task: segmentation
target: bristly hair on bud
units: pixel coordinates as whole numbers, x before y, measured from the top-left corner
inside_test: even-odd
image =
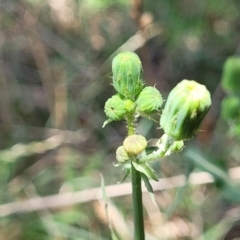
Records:
[[[206,87],[192,80],[183,80],[171,91],[169,95],[164,109],[162,115],[160,119],[160,125],[163,129],[166,134],[172,137],[176,140],[184,140],[192,138],[197,131],[203,119],[207,113],[211,105],[211,99],[210,94]]]
[[[112,62],[113,82],[113,86],[118,93],[122,95],[127,99],[130,99],[135,100],[143,88],[144,84],[143,75],[143,71],[141,62],[137,54],[136,54],[132,52],[125,52],[119,54],[115,57],[114,58]]]

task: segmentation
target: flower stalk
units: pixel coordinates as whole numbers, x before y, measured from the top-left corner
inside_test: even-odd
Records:
[[[132,163],[131,164],[131,171],[132,189],[133,209],[134,230],[134,239],[137,240],[143,240],[145,239],[144,234],[144,224],[142,198],[141,178],[141,174],[140,172],[136,170]]]
[[[129,159],[131,163],[131,176],[132,182],[131,180],[132,186],[132,191],[133,211],[134,231],[134,239],[137,240],[143,240],[145,239],[144,235],[144,231],[143,210],[142,199],[141,178],[141,174],[134,167],[132,163],[135,159],[134,155],[130,154],[129,155]],[[127,123],[127,127],[128,137],[135,135],[136,129],[134,121],[134,117],[135,116],[131,115],[126,118]]]

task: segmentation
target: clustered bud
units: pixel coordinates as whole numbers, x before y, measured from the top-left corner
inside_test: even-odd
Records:
[[[141,112],[143,112],[147,114],[152,113],[156,111],[161,107],[163,102],[162,97],[160,93],[155,87],[149,86],[143,89],[139,95],[136,102],[137,106],[137,109]]]
[[[123,100],[122,100],[118,94],[117,94],[108,99],[106,103],[105,102],[105,106],[104,110],[108,118],[112,120],[117,121],[123,119],[126,113],[125,104]]]
[[[156,145],[159,149],[149,154],[146,153],[147,141],[145,137],[141,135],[135,134],[129,136],[124,140],[123,145],[118,148],[116,152],[116,158],[119,164],[129,165],[128,160],[131,159],[134,166],[137,170],[152,178],[150,172],[153,174],[149,166],[140,160],[146,161],[156,159],[182,150],[184,146],[183,140],[190,139],[195,134],[199,127],[201,122],[211,106],[211,101],[210,94],[205,86],[193,81],[183,80],[171,91],[168,98],[160,120],[160,125],[163,129],[165,133],[159,140]],[[113,86],[117,92],[117,94],[108,99],[105,104],[104,110],[108,118],[104,123],[103,127],[110,122],[126,119],[129,127],[133,128],[130,132],[131,134],[135,132],[135,120],[140,116],[149,118],[149,114],[156,112],[162,107],[163,101],[161,94],[155,87],[149,86],[144,87],[143,72],[141,61],[135,53],[131,52],[125,52],[117,55],[113,60],[112,64],[113,82]],[[224,81],[227,90],[232,89],[238,83],[240,72],[240,59],[235,59],[231,58],[226,62],[224,70]],[[222,103],[232,106],[232,110],[224,113],[227,117],[233,117],[240,113],[236,110],[240,107],[240,100],[235,98]]]
[[[211,105],[211,99],[210,94],[206,87],[194,81],[187,80],[183,80],[171,91],[169,95],[164,109],[160,121],[160,125],[163,129],[166,134],[172,137],[176,140],[184,140],[192,138],[198,129],[202,121],[209,109]]]
[[[174,141],[170,147],[169,146],[168,153],[169,155],[173,153],[174,153],[182,151],[183,147],[184,147],[184,143],[183,140],[178,140],[180,141]]]
[[[144,151],[147,146],[147,142],[146,138],[141,135],[130,135],[124,140],[123,145],[125,150],[128,154],[132,154],[135,155],[139,154]]]
[[[122,95],[127,99],[130,99],[135,100],[136,98],[143,88],[144,84],[143,75],[143,71],[141,62],[137,54],[136,54],[132,52],[125,52],[119,54],[114,58],[112,63],[113,81],[113,86],[118,93]]]
[[[110,122],[125,119],[134,115],[135,119],[141,115],[142,116],[149,117],[148,114],[153,113],[158,110],[161,106],[163,101],[160,92],[154,87],[144,87],[143,74],[142,66],[141,62],[139,58],[136,53],[130,52],[125,52],[117,55],[113,60],[112,64],[113,82],[113,86],[118,93],[106,101],[105,105],[104,110],[108,118],[104,123],[103,127]]]
[[[123,163],[129,160],[129,158],[128,154],[125,150],[123,146],[121,146],[117,148],[116,153],[116,158],[119,163]]]

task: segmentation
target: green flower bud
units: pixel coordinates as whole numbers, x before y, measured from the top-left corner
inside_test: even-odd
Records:
[[[209,109],[211,105],[211,99],[210,94],[206,87],[194,81],[183,80],[171,91],[169,95],[164,109],[160,121],[160,125],[163,129],[166,134],[172,137],[176,140],[183,140],[192,138],[197,131],[202,121]]]
[[[113,85],[115,89],[118,93],[122,95],[126,98],[135,100],[138,95],[141,91],[144,85],[143,76],[142,64],[139,58],[135,53],[131,52],[126,52],[118,54],[115,58],[114,58],[112,63],[113,79]]]
[[[184,143],[181,139],[180,141],[174,141],[170,147],[169,146],[168,152],[169,154],[178,152],[182,151],[182,150],[184,146]]]
[[[230,56],[225,62],[223,68],[222,81],[222,85],[223,87],[226,91],[238,94],[240,94],[240,57],[234,56]]]
[[[117,148],[116,153],[116,158],[119,163],[123,163],[129,160],[129,158],[128,154],[125,150],[123,146],[121,146]]]
[[[130,135],[124,140],[123,145],[125,150],[128,154],[132,154],[136,155],[139,154],[144,151],[147,146],[147,142],[146,138],[141,135]]]
[[[133,113],[135,109],[136,105],[135,102],[134,102],[131,100],[130,99],[126,99],[124,102],[125,104],[125,108],[128,113]]]
[[[234,119],[240,116],[240,99],[238,97],[234,96],[232,96],[225,98],[222,102],[222,108],[221,114],[223,118],[227,120],[230,119]]]
[[[154,87],[148,86],[149,87],[145,87],[140,93],[138,97],[136,102],[137,106],[137,109],[141,112],[148,113],[152,113],[156,111],[161,107],[163,102],[162,97],[159,91]]]
[[[119,95],[115,95],[110,98],[109,98],[105,104],[104,110],[106,114],[109,119],[117,121],[123,119],[126,113],[125,104],[123,100],[121,99]]]

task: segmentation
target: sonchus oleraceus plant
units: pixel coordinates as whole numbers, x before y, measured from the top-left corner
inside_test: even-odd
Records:
[[[126,120],[127,136],[124,140],[121,146],[117,147],[116,154],[117,164],[114,166],[121,166],[127,173],[124,179],[131,174],[133,206],[134,234],[134,240],[145,240],[144,231],[141,180],[143,180],[149,192],[153,195],[153,190],[150,183],[150,179],[158,181],[158,178],[150,165],[150,162],[180,151],[184,148],[184,141],[193,137],[197,132],[203,119],[207,113],[211,105],[211,97],[209,92],[206,87],[192,80],[183,80],[171,91],[167,99],[164,109],[161,111],[163,100],[161,94],[156,87],[151,86],[147,86],[143,78],[143,70],[141,62],[137,54],[130,52],[124,52],[117,55],[112,62],[112,84],[117,93],[106,101],[104,109],[106,115],[108,119],[104,122],[103,127],[113,121]],[[146,154],[147,139],[137,132],[137,122],[140,117],[146,117],[151,119],[150,115],[156,112],[160,112],[160,126],[164,131],[163,136],[156,142],[156,150]]]

